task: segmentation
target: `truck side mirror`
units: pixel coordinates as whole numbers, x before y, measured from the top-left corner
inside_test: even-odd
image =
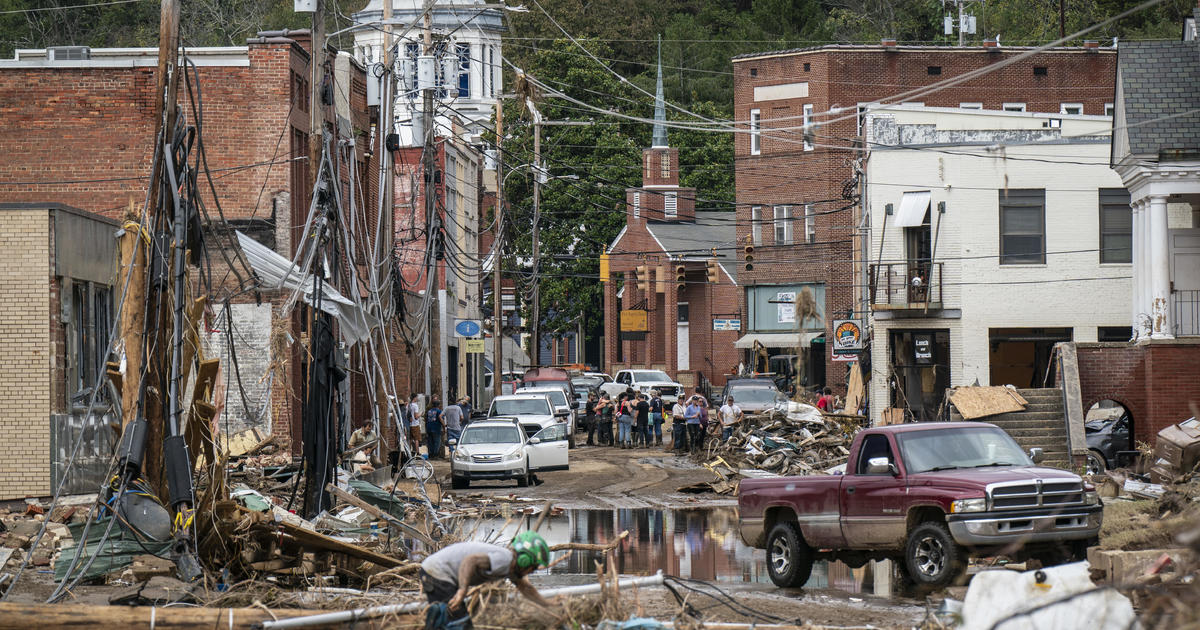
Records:
[[[866,474],[878,475],[879,474],[886,474],[897,475],[898,471],[895,466],[891,463],[887,457],[877,457],[868,459]]]
[[[1034,447],[1029,449],[1029,455],[1034,464],[1038,464],[1045,460],[1045,455],[1043,449],[1039,447]]]

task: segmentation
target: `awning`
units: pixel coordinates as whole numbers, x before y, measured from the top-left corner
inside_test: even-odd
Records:
[[[743,336],[736,341],[734,347],[740,349],[752,349],[756,341],[766,348],[787,348],[810,347],[812,341],[824,335],[823,331],[815,332],[791,333],[750,333]]]
[[[920,226],[924,221],[925,216],[930,204],[931,191],[917,191],[913,192],[904,192],[896,219],[896,227],[913,227]]]

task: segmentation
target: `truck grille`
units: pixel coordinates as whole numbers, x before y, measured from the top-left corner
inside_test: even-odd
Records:
[[[658,390],[662,396],[679,396],[679,388],[672,386],[656,386],[652,388]]]
[[[990,509],[999,510],[1012,510],[1045,507],[1058,507],[1083,505],[1083,482],[1073,481],[1046,481],[1038,479],[1031,483],[1026,481],[1002,483],[989,485],[987,489]]]
[[[477,463],[497,463],[501,461],[501,457],[497,455],[496,456],[488,455],[473,455],[472,460]]]

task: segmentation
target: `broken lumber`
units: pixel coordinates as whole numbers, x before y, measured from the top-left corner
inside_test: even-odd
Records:
[[[323,612],[318,610],[292,609],[178,607],[141,607],[51,604],[0,603],[0,630],[27,630],[32,627],[91,630],[97,627],[134,627],[173,630],[211,630],[215,628],[238,630],[251,630],[275,619],[285,619],[311,616]],[[389,625],[418,626],[423,624],[423,618],[414,615],[409,618],[387,619]],[[342,625],[333,623],[309,627],[337,628]],[[382,623],[374,627],[384,627]]]
[[[335,497],[365,511],[369,514],[383,520],[432,547],[434,543],[427,534],[374,506],[357,496],[345,491],[333,484],[327,484],[326,491]]]

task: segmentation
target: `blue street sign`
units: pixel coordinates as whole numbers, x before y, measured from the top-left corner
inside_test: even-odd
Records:
[[[480,335],[481,331],[481,325],[479,321],[475,320],[459,320],[455,326],[455,331],[458,336],[465,337],[476,337]]]

